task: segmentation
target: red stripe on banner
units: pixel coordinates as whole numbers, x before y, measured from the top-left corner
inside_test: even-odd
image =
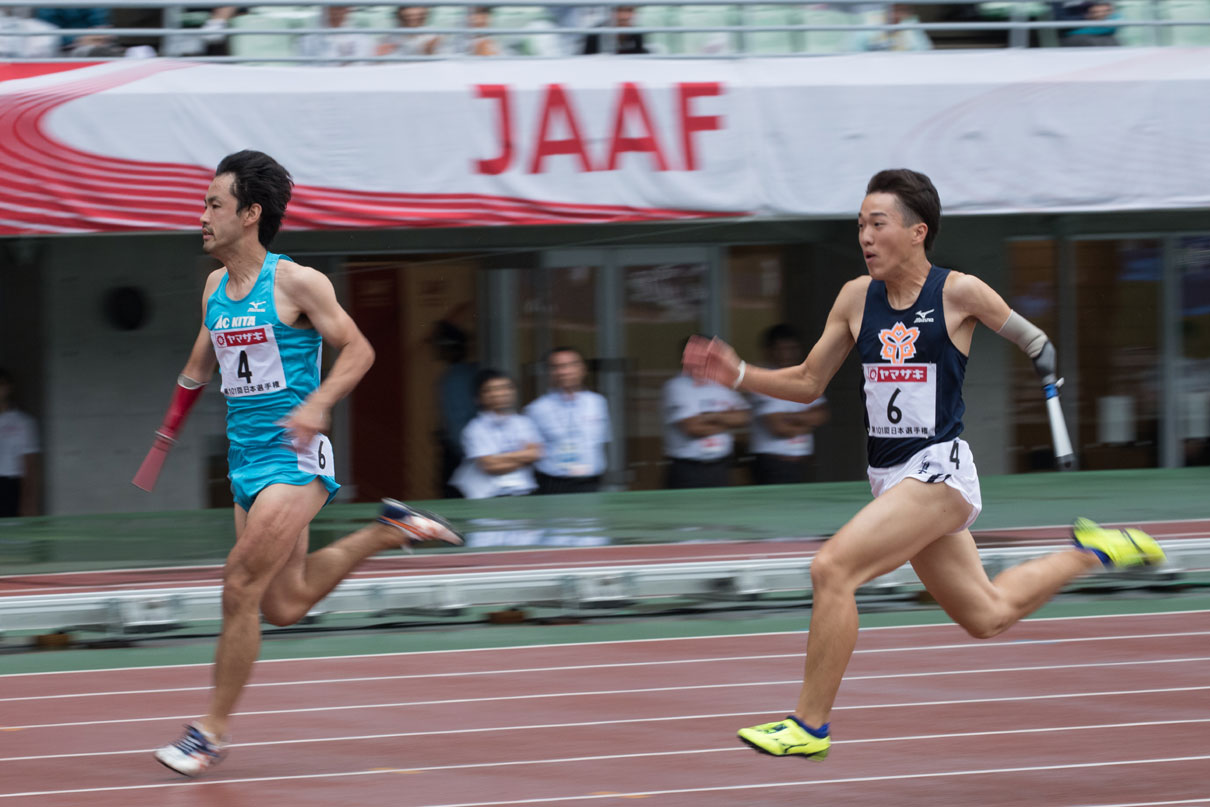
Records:
[[[188,164],[143,162],[95,154],[69,147],[46,130],[48,114],[74,99],[117,87],[166,70],[192,67],[185,63],[157,61],[85,77],[51,88],[5,96],[0,115],[0,135],[0,157],[0,234],[166,230],[185,231],[198,227],[203,197],[213,170]],[[747,212],[721,212],[546,201],[510,196],[463,193],[401,193],[362,191],[297,185],[284,228],[297,230],[381,227],[441,227],[650,221],[744,216]]]
[[[99,62],[76,62],[66,63],[61,62],[57,63],[0,63],[0,82],[54,74],[96,65]]]

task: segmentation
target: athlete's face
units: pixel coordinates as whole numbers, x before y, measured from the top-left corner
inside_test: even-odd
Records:
[[[927,226],[921,222],[905,224],[903,208],[894,194],[882,193],[872,193],[865,197],[858,218],[858,236],[864,259],[871,276],[877,279],[884,279],[899,267],[907,265],[922,251]]]
[[[482,409],[499,414],[505,413],[512,410],[515,406],[516,393],[513,382],[506,378],[496,378],[484,383],[479,390],[479,402]]]
[[[585,363],[575,351],[561,351],[551,355],[548,366],[552,385],[556,389],[567,392],[573,392],[582,386],[586,373]]]
[[[214,178],[207,192],[203,214],[200,218],[204,251],[209,254],[219,251],[239,242],[248,227],[257,225],[260,209],[259,204],[253,204],[241,211],[237,210],[238,202],[232,191],[234,176],[230,174],[222,174]]]

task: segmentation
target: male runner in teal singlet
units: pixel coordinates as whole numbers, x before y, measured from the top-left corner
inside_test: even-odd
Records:
[[[375,360],[373,348],[338,302],[331,282],[322,274],[266,249],[280,227],[293,186],[289,173],[267,154],[243,150],[222,159],[207,193],[201,222],[204,251],[224,264],[206,280],[203,298],[203,322],[156,440],[170,444],[217,365],[228,406],[229,475],[235,500],[236,543],[224,564],[221,632],[216,652],[212,694],[206,715],[190,725],[179,740],[156,751],[155,759],[183,775],[196,776],[223,758],[229,718],[260,650],[260,619],[282,626],[297,622],[362,560],[376,552],[426,539],[460,544],[460,537],[442,519],[387,499],[378,520],[322,549],[308,555],[308,524],[337,491],[331,443],[326,435],[332,406],[351,392]],[[339,352],[326,378],[320,383],[321,346],[324,340]]]

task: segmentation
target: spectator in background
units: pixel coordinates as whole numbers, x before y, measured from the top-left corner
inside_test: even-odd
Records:
[[[695,380],[686,373],[668,379],[663,389],[664,427],[664,453],[670,460],[666,486],[672,489],[729,486],[734,444],[732,430],[742,428],[749,423],[749,404],[739,393],[713,382]]]
[[[1066,29],[1060,32],[1060,44],[1064,46],[1120,46],[1116,36],[1117,27],[1104,23],[1120,18],[1112,3],[1105,0],[1069,0],[1069,2],[1056,3],[1054,15],[1056,20],[1068,21],[1085,20],[1089,22],[1088,26],[1071,29]]]
[[[600,53],[631,54],[645,54],[649,52],[643,44],[643,34],[637,33],[607,34],[590,34],[585,37],[583,53],[587,55]],[[600,27],[626,28],[633,26],[636,7],[632,6],[615,6],[612,10],[612,19]]]
[[[226,32],[235,16],[246,13],[248,9],[235,6],[221,6],[203,10],[210,15],[200,26],[206,34],[185,36],[180,35],[169,37],[165,44],[164,55],[180,57],[200,55],[211,56],[220,56],[229,55]],[[186,8],[182,11],[187,13],[195,10]]]
[[[865,51],[912,51],[929,50],[933,48],[931,40],[923,30],[914,29],[896,31],[882,30],[857,32],[854,49]],[[893,4],[884,7],[885,23],[891,25],[920,23],[918,17],[914,14],[912,6],[904,4]]]
[[[493,56],[500,55],[501,51],[497,42],[485,33],[477,34],[472,33],[469,37],[466,46],[466,51],[469,55],[482,56]],[[491,20],[492,8],[487,6],[475,6],[470,8],[467,21],[467,27],[474,29],[487,29],[491,27]]]
[[[588,368],[581,353],[575,347],[555,347],[547,356],[546,362],[549,378],[548,392],[529,404],[523,412],[536,426],[542,439],[542,456],[536,464],[538,489],[541,494],[591,492],[599,490],[602,477],[607,465],[604,448],[612,438],[607,400],[598,393],[583,388]]]
[[[389,36],[379,46],[378,55],[423,56],[435,55],[441,52],[442,37],[436,34],[428,33],[423,30],[427,25],[430,8],[423,6],[403,6],[396,9],[396,17],[399,27],[407,32]]]
[[[463,430],[462,440],[465,458],[450,481],[469,499],[529,494],[537,488],[532,467],[541,456],[541,437],[530,419],[515,412],[517,393],[513,381],[504,372],[486,368],[477,375],[476,387],[480,412]]]
[[[476,416],[476,376],[479,371],[478,363],[468,361],[469,338],[463,330],[449,321],[441,320],[434,324],[432,342],[437,358],[448,365],[438,381],[438,408],[440,421],[437,435],[442,451],[441,479],[447,496],[456,497],[462,494],[448,482],[463,460],[462,435],[465,426]]]
[[[827,421],[829,414],[825,398],[821,397],[809,405],[752,393],[753,416],[750,447],[755,458],[753,470],[754,481],[758,484],[788,484],[806,482],[810,477],[810,465],[814,450],[814,430]],[[805,349],[799,334],[788,324],[776,324],[765,332],[763,343],[767,365],[773,369],[796,366],[805,359]]]
[[[10,8],[6,10],[0,10],[0,58],[52,58],[59,55],[60,47],[60,37],[55,33],[56,27],[49,23],[29,16],[30,12],[29,8]],[[14,35],[6,35],[6,31],[15,33],[41,31],[44,36]]]
[[[110,10],[105,8],[88,7],[66,8],[55,7],[47,8],[36,8],[36,18],[60,29],[102,29],[111,26]],[[103,57],[123,56],[124,51],[117,44],[114,38],[108,34],[99,33],[95,34],[73,34],[63,38],[62,46],[64,54],[72,56]]]
[[[39,511],[40,487],[40,451],[34,418],[16,409],[13,399],[14,385],[11,374],[0,368],[0,518],[37,515]]]
[[[335,33],[311,34],[300,37],[298,41],[299,55],[313,58],[317,61],[338,64],[350,64],[375,55],[377,48],[374,37],[368,34],[355,32],[357,27],[351,12],[352,6],[322,6],[320,26],[330,29]]]

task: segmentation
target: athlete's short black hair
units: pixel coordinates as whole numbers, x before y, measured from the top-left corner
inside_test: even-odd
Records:
[[[259,204],[261,208],[258,233],[258,240],[266,249],[279,230],[292,194],[293,179],[287,170],[266,153],[252,150],[243,150],[224,157],[217,167],[215,175],[233,174],[232,192],[238,203],[238,210],[242,210],[253,204]]]
[[[925,174],[908,169],[889,169],[878,172],[870,179],[866,191],[867,195],[874,193],[889,193],[897,197],[905,224],[911,225],[922,222],[928,227],[924,242],[926,252],[930,251],[939,231],[941,210],[939,195],[931,180]]]

